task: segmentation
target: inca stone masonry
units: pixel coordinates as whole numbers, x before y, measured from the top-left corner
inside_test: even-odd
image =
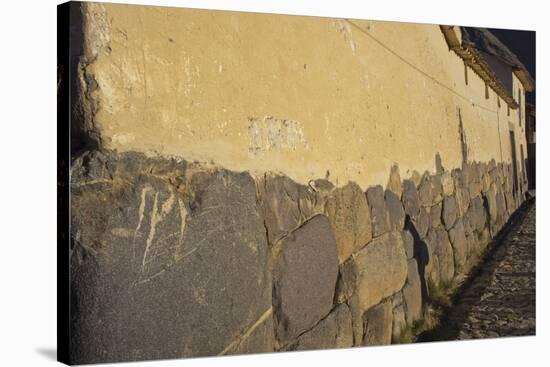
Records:
[[[399,340],[401,333],[423,319],[431,288],[454,286],[477,262],[484,249],[524,199],[526,189],[524,95],[535,86],[524,70],[476,47],[474,30],[459,27],[93,3],[71,3],[72,41],[72,156],[70,172],[70,363],[88,363],[377,345]],[[500,61],[509,66],[504,73],[491,67]]]

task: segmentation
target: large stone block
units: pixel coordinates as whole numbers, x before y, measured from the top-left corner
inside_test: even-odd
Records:
[[[296,342],[289,346],[288,350],[310,350],[323,349],[344,348],[353,347],[353,342],[352,323],[350,310],[346,304],[338,304],[335,308],[327,317],[322,320],[310,330],[304,333],[297,338]]]
[[[268,237],[269,243],[273,245],[282,238],[290,233],[304,222],[317,214],[323,213],[324,207],[324,200],[323,191],[316,192],[311,189],[311,187],[298,184],[286,176],[279,175],[268,174],[258,180],[258,189],[259,197]]]
[[[414,256],[414,240],[413,236],[409,230],[405,230],[401,232],[401,233],[405,250],[407,258],[408,259],[412,259]]]
[[[464,216],[469,207],[470,203],[470,198],[468,190],[463,188],[456,188],[456,196],[455,194],[458,217],[459,216]]]
[[[256,186],[250,175],[218,170],[206,170],[173,160],[152,159],[136,153],[112,154],[100,158],[95,154],[73,162],[72,193],[72,238],[74,246],[71,261],[71,354],[73,363],[88,363],[175,358],[225,353],[237,341],[249,340],[251,353],[272,351],[272,338],[251,332],[269,320],[271,309],[271,279],[268,270],[268,248],[259,208],[256,201]]]
[[[370,243],[355,256],[355,265],[358,272],[356,293],[360,301],[361,308],[365,310],[401,289],[405,282],[407,274],[407,259],[402,241],[402,238],[399,232],[390,232],[372,240]]]
[[[482,187],[482,185],[480,181],[471,181],[468,185],[470,200],[473,200],[480,195]]]
[[[481,232],[486,226],[487,219],[487,215],[483,204],[483,200],[478,196],[471,201],[471,205],[467,212],[468,219],[472,229]]]
[[[229,345],[222,354],[227,355],[231,355],[248,354],[264,352],[271,352],[275,350],[274,322],[272,309],[270,308],[251,326],[238,338]]]
[[[441,223],[442,203],[437,203],[439,204],[436,204],[430,208],[430,227],[432,228],[436,228],[441,225]]]
[[[422,315],[422,298],[421,281],[416,260],[414,259],[408,260],[407,281],[402,291],[405,305],[405,312],[406,320],[409,325],[413,325],[414,321],[419,320]]]
[[[482,187],[482,192],[484,193],[488,191],[493,181],[492,182],[492,178],[490,174],[484,174],[482,177],[481,181]]]
[[[415,184],[412,180],[403,180],[403,192],[402,199],[404,208],[406,215],[408,215],[412,218],[416,217],[418,214],[420,206],[420,203],[417,190]]]
[[[419,211],[419,213],[416,218],[412,219],[415,227],[419,234],[420,238],[424,238],[426,235],[430,226],[430,214],[426,208],[425,207],[421,207]]]
[[[366,312],[364,316],[364,335],[362,345],[366,346],[379,345],[386,345],[391,343],[392,331],[392,319],[393,315],[392,310],[392,304],[391,299],[388,299],[373,307]]]
[[[389,222],[391,230],[401,230],[404,228],[405,216],[405,212],[402,204],[398,196],[394,193],[392,191],[386,190],[384,196],[386,205],[389,215]]]
[[[463,172],[463,170],[459,168],[454,168],[456,169],[453,169],[451,174],[453,178],[455,187],[458,188],[463,188],[467,186],[467,178]]]
[[[434,253],[438,260],[440,279],[444,284],[450,284],[453,279],[455,271],[454,260],[453,248],[449,240],[448,234],[441,226],[436,230],[437,234],[437,246]]]
[[[427,271],[426,275],[426,279],[429,279],[432,284],[436,286],[440,285],[441,278],[440,271],[439,260],[436,254],[435,254],[430,258],[431,270]]]
[[[317,215],[291,234],[283,239],[280,250],[275,261],[273,272],[273,304],[275,312],[275,322],[278,340],[284,345],[303,332],[309,329],[322,318],[328,314],[332,307],[338,271],[338,261],[334,236],[328,218],[323,215]]]
[[[447,230],[452,228],[457,218],[457,209],[456,200],[454,196],[446,196],[443,202],[442,213],[443,224]]]
[[[325,208],[326,213],[333,228],[337,246],[338,257],[339,263],[343,263],[350,255],[357,251],[369,242],[372,237],[372,229],[371,225],[370,212],[365,195],[359,186],[354,183],[349,183],[345,186],[335,190],[327,200]]]
[[[407,273],[407,258],[400,232],[389,232],[372,240],[368,245],[343,264],[340,269],[341,279],[339,283],[339,293],[347,295],[353,318],[355,340],[360,340],[363,334],[362,314],[368,309],[401,289],[406,281]]]
[[[400,336],[403,330],[406,328],[407,324],[405,318],[405,310],[402,293],[398,291],[392,298],[392,341],[397,340]]]
[[[454,257],[454,263],[457,270],[459,271],[463,270],[467,260],[468,252],[467,240],[466,238],[465,231],[462,219],[458,219],[455,225],[449,232],[449,237],[452,245]]]
[[[429,231],[426,241],[429,255],[429,261],[425,268],[426,278],[431,279],[434,284],[438,285],[440,281],[447,284],[450,283],[454,276],[454,260],[453,249],[446,230],[442,227],[437,228]]]
[[[472,164],[467,162],[463,162],[461,171],[463,179],[464,184],[463,186],[469,185],[469,183],[473,181],[474,177],[474,173],[472,168]]]
[[[386,204],[384,198],[384,191],[381,185],[377,185],[368,189],[366,193],[368,203],[370,210],[370,214],[372,226],[372,236],[375,237],[379,236],[389,230],[389,214],[386,208]]]
[[[437,228],[430,228],[426,237],[425,242],[427,250],[427,254],[426,259],[427,261],[425,265],[425,274],[429,274],[433,271],[437,272],[439,269],[436,267],[434,267],[435,250],[437,246]]]

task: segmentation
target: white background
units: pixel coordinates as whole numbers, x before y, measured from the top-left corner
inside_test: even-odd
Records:
[[[3,1],[0,11],[0,254],[0,366],[38,366],[55,364],[56,342],[56,7],[57,1],[13,1]],[[548,223],[548,175],[544,168],[548,157],[547,128],[548,106],[542,103],[548,100],[549,70],[549,10],[545,9],[545,1],[484,1],[480,0],[436,1],[405,0],[401,1],[305,1],[293,0],[160,1],[146,0],[132,3],[220,9],[401,21],[407,21],[537,30],[538,164],[537,223],[537,336],[463,342],[445,342],[399,346],[360,348],[349,350],[288,353],[141,363],[136,366],[299,366],[380,365],[464,366],[495,365],[504,366],[549,365],[548,288],[549,251],[547,245],[549,237]]]

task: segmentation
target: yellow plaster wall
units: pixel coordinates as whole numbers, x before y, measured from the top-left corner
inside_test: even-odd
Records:
[[[461,165],[458,119],[459,108],[466,133],[470,160],[488,161],[492,159],[510,161],[508,123],[517,125],[517,110],[506,116],[506,105],[503,101],[499,111],[495,92],[490,89],[490,99],[485,99],[485,83],[469,69],[468,85],[464,84],[464,62],[448,48],[438,25],[416,24],[293,16],[198,10],[177,8],[88,3],[84,10],[86,50],[90,63],[86,69],[99,85],[90,95],[99,105],[94,122],[107,148],[123,151],[132,150],[215,163],[229,169],[260,174],[266,171],[279,171],[302,183],[326,176],[339,186],[353,180],[364,188],[376,184],[386,185],[391,164],[399,164],[402,177],[409,177],[413,171],[435,170],[435,155],[439,152],[447,170]]]

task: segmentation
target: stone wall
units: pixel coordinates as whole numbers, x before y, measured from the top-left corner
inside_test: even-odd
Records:
[[[364,191],[353,181],[340,188],[323,178],[302,186],[284,175],[268,173],[255,178],[246,172],[233,172],[219,167],[173,158],[148,157],[141,153],[99,150],[82,154],[73,162],[71,176],[71,363],[104,362],[377,345],[398,341],[403,330],[422,320],[432,287],[453,287],[477,260],[479,255],[523,199],[513,193],[512,170],[508,164],[465,162],[461,169],[445,170],[438,159],[436,174],[414,172],[410,178],[402,180],[397,165],[391,168],[386,187],[374,186]]]
[[[70,64],[71,95],[70,268],[71,327],[70,358],[72,363],[105,362],[388,344],[399,341],[403,332],[426,318],[427,303],[433,289],[455,287],[522,200],[526,177],[518,164],[517,183],[513,182],[511,135],[515,137],[517,158],[525,145],[522,122],[474,72],[464,81],[464,61],[450,50],[438,25],[306,17],[93,3],[71,3]],[[514,90],[523,93],[519,80],[513,75]]]

